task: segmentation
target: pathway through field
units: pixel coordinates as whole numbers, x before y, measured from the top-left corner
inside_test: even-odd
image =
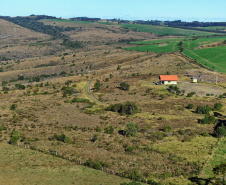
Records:
[[[96,98],[93,94],[91,90],[92,85],[92,81],[88,81],[86,87],[85,86],[86,90],[85,91],[88,98],[92,101],[98,104],[104,105],[108,105],[107,104],[96,99]]]

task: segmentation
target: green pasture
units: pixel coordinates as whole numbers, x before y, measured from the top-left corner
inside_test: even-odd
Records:
[[[174,38],[160,39],[151,40],[145,41],[131,42],[131,44],[142,45],[147,45],[156,44],[169,43],[174,42],[178,42],[182,40],[184,40],[184,38],[182,37],[180,38]]]
[[[149,52],[147,51],[156,52],[163,52],[168,53],[174,51],[178,51],[179,49],[179,42],[172,42],[168,43],[158,44],[150,45],[138,46],[134,47],[124,48],[131,51],[138,51]]]
[[[123,24],[122,27],[129,29],[130,29],[142,32],[147,32],[152,33],[163,36],[166,35],[183,36],[190,36],[188,37],[197,36],[208,36],[215,35],[216,33],[200,31],[184,29],[168,27],[166,26],[160,26],[148,25],[130,24]]]
[[[226,73],[226,46],[222,46],[222,47],[209,48],[197,50],[192,50],[184,51],[185,54],[190,57],[197,60],[200,63],[208,67],[216,70],[220,72]]]

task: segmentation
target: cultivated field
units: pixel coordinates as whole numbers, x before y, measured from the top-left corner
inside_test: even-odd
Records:
[[[187,36],[191,37],[198,36],[208,36],[215,35],[216,33],[207,32],[191,30],[176,28],[169,27],[165,26],[161,26],[145,25],[140,25],[136,24],[130,25],[126,24],[121,27],[123,27],[129,29],[136,30],[134,31],[146,32],[153,33],[157,35],[164,36],[168,35],[181,36]],[[217,34],[217,35],[223,35],[221,34]]]
[[[202,64],[208,67],[218,71],[221,72],[226,73],[226,62],[225,58],[226,56],[225,52],[226,50],[226,46],[222,46],[222,47],[209,48],[197,50],[185,51],[184,53],[190,57],[195,59]]]

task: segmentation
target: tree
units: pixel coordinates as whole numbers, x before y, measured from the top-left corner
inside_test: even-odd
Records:
[[[120,87],[123,91],[124,90],[128,91],[130,87],[130,85],[125,82],[121,82],[123,83],[120,83]]]

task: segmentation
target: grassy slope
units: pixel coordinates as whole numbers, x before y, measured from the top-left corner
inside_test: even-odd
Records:
[[[20,184],[49,184],[47,185],[56,184],[76,184],[80,185],[103,184],[119,184],[122,182],[128,182],[129,180],[125,179],[99,171],[91,169],[86,167],[80,166],[75,165],[75,164],[62,159],[31,150],[21,148],[3,143],[0,143],[0,154],[1,158],[0,163],[0,180],[1,184],[11,184],[15,185]]]
[[[209,178],[214,177],[213,170],[213,169],[215,166],[220,164],[226,161],[226,154],[225,156],[226,150],[226,138],[224,137],[225,138],[221,138],[221,140],[219,142],[217,147],[214,151],[208,163],[207,162],[203,169],[201,174],[200,175],[201,178]]]
[[[215,35],[216,33],[207,32],[191,30],[182,29],[178,28],[174,28],[163,26],[144,25],[140,25],[136,24],[132,25],[133,24],[123,24],[122,27],[135,30],[135,29],[139,31],[144,32],[154,33],[158,35],[168,35],[191,36],[206,36]]]

